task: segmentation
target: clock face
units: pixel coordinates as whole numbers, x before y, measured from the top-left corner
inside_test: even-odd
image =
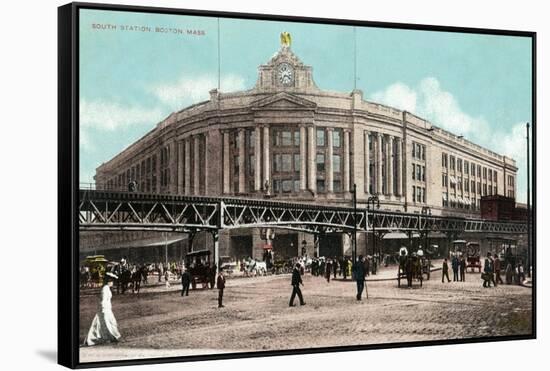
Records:
[[[280,84],[287,86],[292,85],[294,80],[294,72],[292,66],[287,63],[282,63],[278,65],[277,70],[277,77]]]

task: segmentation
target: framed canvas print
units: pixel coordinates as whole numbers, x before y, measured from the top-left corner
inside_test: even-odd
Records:
[[[111,5],[74,3],[59,7],[59,362],[69,368],[262,356],[536,338],[535,164],[535,32],[496,30]]]

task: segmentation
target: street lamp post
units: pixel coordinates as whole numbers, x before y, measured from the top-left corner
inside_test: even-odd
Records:
[[[426,221],[424,230],[425,238],[425,250],[427,253],[429,246],[429,233],[428,224]],[[422,215],[426,215],[431,216],[431,208],[427,206],[423,206],[421,210]]]
[[[353,192],[352,190],[353,198],[353,203],[354,213],[353,220],[354,224],[353,235],[353,242],[352,257],[352,261],[355,263],[357,255],[357,223],[356,225],[357,217],[357,198],[356,189],[356,185],[354,182],[353,187]]]
[[[368,211],[370,210],[374,210],[376,206],[377,210],[378,209],[380,208],[380,204],[378,196],[372,196],[367,199],[367,223],[368,221]],[[374,258],[376,249],[376,238],[375,234],[376,222],[375,223],[376,219],[373,215],[373,224],[372,228],[373,240],[373,249],[372,247],[373,260],[374,262]]]

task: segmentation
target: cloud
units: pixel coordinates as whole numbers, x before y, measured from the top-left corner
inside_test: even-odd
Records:
[[[82,99],[80,103],[80,122],[81,128],[92,128],[97,130],[112,131],[138,124],[154,124],[162,119],[163,113],[159,108],[148,109],[132,105],[123,105],[119,103],[100,100],[91,100]]]
[[[525,123],[514,124],[511,129],[504,132],[492,127],[483,116],[473,116],[463,111],[458,101],[451,92],[444,90],[438,80],[433,77],[428,77],[421,80],[417,86],[411,87],[401,82],[394,83],[382,90],[374,93],[369,97],[373,101],[400,109],[409,111],[432,122],[433,124],[458,135],[462,135],[466,138],[478,144],[514,159],[519,170],[517,183],[518,187],[518,201],[522,202],[526,200],[526,188],[524,184],[526,180],[526,156]]]
[[[405,84],[400,82],[396,82],[383,90],[372,94],[370,98],[374,101],[411,112],[429,120],[438,126],[457,134],[467,136],[475,132],[477,137],[481,133],[484,135],[488,133],[489,123],[482,117],[474,117],[464,112],[460,106],[456,98],[450,92],[443,90],[440,83],[436,78],[430,77],[422,79],[416,88],[412,88]]]
[[[377,92],[371,95],[371,99],[376,102],[391,106],[402,110],[406,110],[411,112],[415,112],[417,108],[417,100],[418,96],[417,92],[412,89],[405,84],[398,82],[389,86],[382,91]]]
[[[209,91],[218,86],[217,78],[211,75],[200,75],[195,77],[183,76],[175,82],[155,85],[150,90],[158,100],[167,105],[174,110],[179,110],[190,104],[209,99]],[[229,92],[245,89],[245,82],[243,77],[232,74],[222,76],[220,83],[222,92]]]

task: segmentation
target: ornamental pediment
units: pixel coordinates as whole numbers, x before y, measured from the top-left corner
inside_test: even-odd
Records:
[[[261,99],[252,103],[252,108],[255,109],[314,109],[318,106],[316,103],[295,95],[285,92],[281,92],[271,96]]]

